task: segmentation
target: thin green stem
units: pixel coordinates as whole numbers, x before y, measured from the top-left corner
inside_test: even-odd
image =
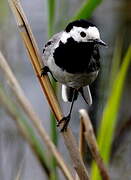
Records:
[[[48,36],[51,37],[51,35],[52,35],[54,31],[54,27],[55,13],[56,1],[54,0],[48,0]]]
[[[74,17],[72,18],[73,20],[78,19],[82,19],[80,18],[85,19],[86,19],[91,17],[94,11],[97,7],[102,1],[103,0],[86,0],[82,6],[76,13]]]
[[[55,0],[48,0],[48,36],[49,38],[53,35],[54,29],[55,12],[55,8],[56,4]],[[57,146],[58,139],[57,135],[56,122],[55,118],[52,112],[50,112],[50,120],[51,134],[51,138],[54,144]],[[53,157],[55,156],[51,156],[51,163],[52,175],[51,179],[53,180],[57,180],[58,178],[57,171],[56,166],[57,168],[57,163],[55,158]],[[56,84],[52,78],[52,84],[53,88],[55,91],[56,94]]]
[[[50,120],[51,124],[50,122],[51,132],[51,139],[53,143],[57,146],[58,142],[58,138],[56,125],[56,121],[53,113],[51,111],[50,113]],[[57,166],[57,162],[54,156],[51,156],[51,168],[53,172],[52,180],[57,180],[58,178],[57,172],[57,168],[56,168]],[[54,80],[52,78],[52,85],[55,92],[57,92],[57,86]]]

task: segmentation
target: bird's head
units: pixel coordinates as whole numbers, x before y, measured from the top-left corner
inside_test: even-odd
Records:
[[[80,42],[90,42],[95,44],[99,44],[105,46],[107,45],[100,39],[100,35],[99,31],[97,27],[91,23],[85,20],[77,20],[75,21],[74,21],[68,24],[63,33],[61,39],[62,42],[65,43],[67,42],[68,38],[73,38],[74,40],[75,41],[79,43]]]

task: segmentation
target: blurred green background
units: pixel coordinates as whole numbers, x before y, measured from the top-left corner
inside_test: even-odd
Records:
[[[70,125],[76,137],[78,137],[79,125],[78,111],[80,108],[84,108],[88,109],[93,124],[96,132],[98,129],[99,138],[100,150],[106,162],[110,161],[109,167],[112,180],[131,180],[131,95],[131,68],[129,64],[126,76],[124,77],[124,71],[122,68],[128,64],[126,59],[130,59],[131,52],[125,57],[128,48],[131,41],[131,12],[130,10],[131,4],[130,0],[122,0],[116,1],[110,0],[96,0],[93,4],[91,0],[86,1],[82,0],[43,0],[31,1],[21,0],[24,9],[38,44],[41,54],[45,43],[52,34],[63,29],[70,20],[77,18],[83,17],[87,18],[99,27],[102,39],[108,44],[108,48],[101,48],[101,70],[98,78],[91,86],[91,90],[93,98],[93,104],[89,109],[80,96],[78,100],[75,104]],[[50,131],[50,114],[46,99],[44,99],[38,83],[28,59],[27,55],[18,32],[14,18],[9,8],[7,1],[3,0],[0,0],[0,49],[6,58],[22,87],[27,97],[40,117],[44,126],[49,133],[55,133],[55,125]],[[18,173],[19,169],[21,169],[20,179],[23,180],[41,180],[46,178],[39,164],[17,129],[15,124],[6,114],[1,105],[0,112],[0,180],[14,180]],[[57,142],[55,142],[58,146],[68,164],[71,164],[70,159],[60,135]],[[0,69],[0,83],[5,89],[8,95],[12,96],[8,83],[3,77],[2,71]],[[68,104],[63,103],[61,100],[61,95],[59,91],[58,94],[65,115],[68,111]],[[92,178],[96,179],[97,173],[94,166]],[[101,132],[99,129],[101,118],[104,122],[103,128],[101,125]],[[88,164],[90,160],[90,156],[87,151],[86,159]],[[59,179],[64,179],[64,178],[59,171]],[[56,133],[51,137],[56,139]],[[121,86],[121,90],[116,89]],[[125,61],[122,67],[121,64]],[[110,148],[110,143],[112,144]]]

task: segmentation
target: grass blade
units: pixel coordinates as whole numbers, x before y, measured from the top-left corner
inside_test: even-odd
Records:
[[[47,0],[48,6],[48,36],[51,37],[51,35],[52,35],[54,31],[54,27],[55,13],[56,1],[54,0]]]
[[[50,122],[51,134],[51,138],[52,142],[55,144],[56,148],[58,144],[58,138],[56,126],[56,120],[54,115],[51,111],[50,114]],[[52,154],[51,159],[51,163],[50,161],[51,167],[52,172],[53,170],[53,175],[52,180],[57,180],[58,179],[57,168],[57,163],[56,159]]]
[[[7,2],[5,0],[1,0],[0,3],[1,10],[0,11],[0,25],[1,25],[5,22],[7,15],[8,17],[8,13]]]
[[[109,90],[111,90],[111,86],[112,87],[116,76],[119,70],[120,66],[120,62],[122,55],[122,49],[123,41],[122,43],[123,39],[122,35],[119,35],[116,41],[115,48],[112,61],[110,76],[109,83]]]
[[[55,0],[48,0],[48,35],[49,39],[53,34],[54,30],[55,12],[56,2]],[[57,130],[56,125],[56,121],[55,117],[51,111],[50,113],[50,121],[51,135],[51,139],[53,143],[57,146],[58,141]],[[57,164],[56,160],[54,156],[51,156],[51,163],[50,161],[52,172],[53,170],[53,175],[52,180],[57,180],[58,178],[57,171],[56,167],[57,169]],[[56,92],[57,86],[52,77],[52,86],[56,94]]]
[[[121,66],[120,70],[115,79],[113,85],[110,95],[103,113],[101,124],[98,133],[98,142],[100,150],[100,152],[105,162],[108,163],[110,155],[111,147],[112,142],[115,128],[118,114],[118,111],[120,106],[120,102],[122,94],[124,83],[126,75],[131,59],[131,46],[129,46],[128,50]],[[97,168],[93,163],[92,172],[92,180],[100,179],[99,173]]]
[[[87,0],[83,3],[82,7],[78,10],[79,11],[75,13],[77,14],[72,18],[75,19],[86,19],[91,17],[93,13],[93,12],[102,1],[103,0]]]

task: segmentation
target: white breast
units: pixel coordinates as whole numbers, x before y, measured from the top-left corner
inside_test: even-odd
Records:
[[[57,81],[70,87],[75,88],[79,88],[87,85],[92,83],[96,78],[98,74],[99,71],[92,72],[87,74],[87,73],[76,74],[72,74],[65,71],[64,71],[60,68],[54,63],[54,59],[53,59],[50,57],[47,62],[47,65],[52,72],[54,77],[55,77]]]

